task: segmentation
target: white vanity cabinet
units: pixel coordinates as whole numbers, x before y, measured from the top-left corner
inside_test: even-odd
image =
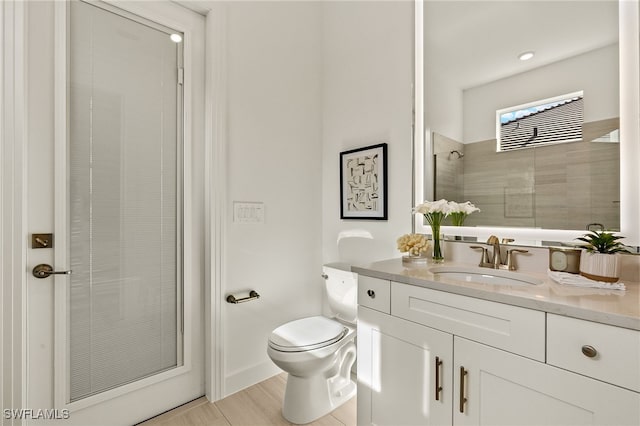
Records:
[[[358,365],[358,425],[590,425],[640,425],[640,393],[597,376],[589,375],[583,366],[572,372],[571,361],[559,357],[556,365],[547,364],[547,316],[544,312],[421,287],[360,276],[359,280]],[[630,374],[637,374],[634,366],[627,366]],[[624,329],[623,340],[630,338],[626,331],[639,332]],[[600,373],[616,379],[620,374]],[[582,321],[580,326],[601,325]]]
[[[455,337],[454,396],[455,400],[453,424],[460,425],[638,425],[640,421],[640,394],[565,370],[465,339]],[[461,381],[461,371],[467,372]]]

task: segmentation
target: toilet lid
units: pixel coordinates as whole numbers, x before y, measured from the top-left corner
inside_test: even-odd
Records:
[[[271,334],[269,341],[269,345],[274,349],[285,352],[299,352],[317,349],[330,345],[338,341],[348,332],[348,328],[333,320],[320,316],[316,316],[297,320],[287,323],[275,329]]]

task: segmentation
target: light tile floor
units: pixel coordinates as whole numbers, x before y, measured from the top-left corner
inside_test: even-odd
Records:
[[[139,424],[138,426],[193,426],[197,425],[218,426],[252,426],[275,425],[288,425],[292,424],[282,417],[281,410],[287,375],[283,373],[271,378],[214,403],[210,403],[203,397]],[[356,396],[349,401],[331,413],[315,421],[311,425],[356,426]]]

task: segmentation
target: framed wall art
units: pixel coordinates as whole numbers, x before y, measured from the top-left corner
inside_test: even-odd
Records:
[[[340,177],[341,219],[360,219],[387,220],[387,143],[374,145],[342,152],[340,154]]]

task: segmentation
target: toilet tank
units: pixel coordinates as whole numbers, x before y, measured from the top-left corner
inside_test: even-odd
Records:
[[[349,271],[326,265],[322,267],[325,280],[325,287],[329,306],[333,315],[338,319],[351,324],[355,324],[357,319],[357,274]]]

